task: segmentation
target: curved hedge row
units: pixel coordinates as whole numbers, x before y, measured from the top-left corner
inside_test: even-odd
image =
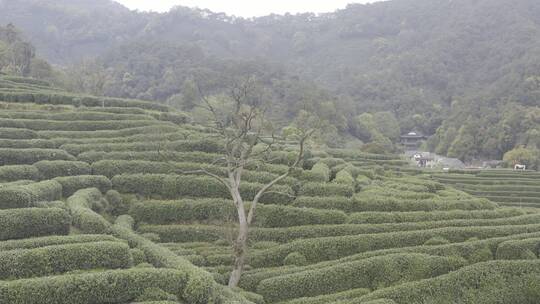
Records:
[[[41,161],[34,164],[34,165],[39,171],[39,173],[42,179],[52,179],[56,177],[74,176],[81,175],[88,175],[92,173],[91,170],[90,165],[84,162],[76,161],[66,161],[59,160],[55,161]]]
[[[111,182],[108,178],[104,176],[94,175],[83,175],[79,176],[73,176],[57,177],[52,179],[62,185],[63,190],[62,192],[64,197],[68,197],[72,195],[80,189],[95,188],[99,189],[102,193],[106,193],[107,191],[111,190],[112,186]]]
[[[170,161],[204,163],[212,163],[222,156],[218,154],[199,152],[179,152],[163,151],[159,154],[157,151],[137,152],[100,152],[92,151],[82,153],[77,156],[79,160],[91,163],[103,160],[129,160],[133,161],[137,160],[144,161],[150,161],[157,162],[166,159]]]
[[[287,301],[281,304],[322,304],[333,303],[339,301],[347,300],[357,298],[367,294],[371,291],[369,289],[361,288],[359,289],[354,289],[332,294],[324,295],[313,297],[305,297]]]
[[[129,212],[138,222],[143,222],[151,224],[164,224],[188,222],[195,222],[216,220],[227,221],[234,221],[237,216],[237,212],[231,200],[211,199],[206,200],[159,201],[140,202],[133,205]],[[340,224],[346,222],[346,216],[343,212],[337,211],[302,208],[298,208],[278,205],[258,205],[254,225],[262,227],[285,227],[306,225],[329,224]]]
[[[211,274],[195,266],[186,260],[176,255],[169,250],[163,247],[157,245],[132,231],[134,220],[130,217],[125,215],[118,217],[113,228],[113,232],[115,236],[127,240],[131,247],[135,247],[143,251],[148,261],[157,267],[166,267],[180,270],[187,275],[187,283],[182,295],[182,298],[186,300],[190,303],[199,304],[211,303],[217,297],[216,284]],[[225,290],[223,292],[228,293],[231,291]],[[238,302],[243,304],[243,301]],[[221,297],[226,296],[222,294]]]
[[[50,236],[33,238],[29,238],[17,240],[13,240],[5,241],[0,242],[0,251],[5,250],[26,249],[30,249],[48,246],[60,245],[69,244],[88,243],[99,242],[110,242],[119,241],[115,237],[108,235],[68,235],[66,236]]]
[[[64,121],[94,121],[135,120],[156,120],[151,116],[148,115],[100,112],[94,111],[91,108],[86,110],[80,109],[73,111],[54,112],[32,111],[7,111],[3,113],[0,113],[0,118],[23,119],[41,120]]]
[[[20,208],[33,207],[36,202],[45,201],[54,201],[59,200],[62,196],[62,185],[55,181],[50,180],[41,182],[33,183],[26,185],[4,187],[0,188],[0,209]]]
[[[109,232],[111,227],[110,223],[106,221],[103,217],[92,210],[101,204],[102,196],[101,192],[95,188],[87,189],[80,190],[67,199],[67,205],[71,213],[73,220],[73,224],[84,233],[93,234],[105,234]]]
[[[38,137],[50,139],[60,138],[81,139],[95,139],[118,138],[123,138],[131,136],[153,134],[157,135],[162,134],[168,134],[180,131],[178,127],[172,124],[160,124],[156,125],[152,125],[143,127],[138,127],[115,130],[80,131],[38,131]]]
[[[54,235],[65,235],[69,233],[71,221],[71,217],[65,210],[57,208],[29,208],[27,209],[20,209],[0,210],[0,240],[18,239],[41,236]]]
[[[230,198],[230,193],[226,187],[212,177],[202,176],[178,175],[148,174],[135,174],[131,175],[121,175],[115,176],[112,180],[113,188],[121,192],[128,193],[135,193],[147,196],[158,196],[171,199],[182,197],[224,198]],[[287,202],[293,199],[294,193],[290,187],[283,185],[275,185],[270,191],[261,197],[261,203],[282,202]],[[264,185],[253,183],[241,183],[240,190],[246,202],[254,198],[257,192]]]
[[[364,260],[346,263],[329,267],[323,267],[319,269],[266,279],[260,282],[257,288],[257,293],[262,294],[267,302],[273,302],[302,297],[333,293],[358,288],[366,288],[374,290],[390,286],[405,281],[413,281],[442,275],[462,267],[465,263],[464,259],[433,256],[421,254],[396,254],[370,258]]]
[[[65,92],[48,90],[31,92],[28,91],[22,92],[15,90],[0,90],[0,99],[6,102],[19,103],[54,104],[52,105],[72,105],[76,107],[80,107],[84,106],[89,107],[136,107],[149,110],[153,110],[165,112],[169,112],[170,108],[164,105],[138,100],[122,99],[118,98],[86,96],[72,94]]]
[[[21,180],[38,180],[40,177],[40,172],[35,166],[31,165],[10,165],[8,166],[0,166],[0,181],[5,182],[13,182]]]
[[[540,238],[531,238],[527,239],[515,240],[511,240],[501,243],[497,248],[496,255],[497,259],[509,259],[513,260],[526,259],[535,259],[539,257],[540,251]]]
[[[6,118],[0,120],[0,128],[24,128],[37,131],[43,131],[47,130],[56,131],[88,131],[111,130],[115,130],[132,128],[163,124],[169,124],[167,123],[150,120],[116,120],[94,121],[88,121],[84,120],[80,121],[73,120],[73,121],[38,120],[30,119],[4,119]]]
[[[130,266],[133,262],[129,247],[126,243],[118,242],[98,242],[94,243],[70,244],[50,246],[32,249],[21,249],[6,251],[0,251],[0,279],[18,279],[59,274],[75,270],[96,269],[103,268],[107,269],[126,268]]]
[[[22,128],[0,128],[0,138],[3,139],[7,139],[20,140],[24,139],[28,140],[32,139],[36,139],[39,137],[38,133],[33,130],[26,129]]]
[[[104,303],[123,303],[133,301],[138,297],[148,288],[159,288],[180,298],[183,293],[187,283],[187,276],[185,272],[171,269],[136,268],[125,270],[114,270],[99,272],[94,272],[10,281],[0,281],[0,303],[7,303],[20,304],[24,303],[43,304],[69,304],[76,303],[81,304]]]
[[[301,186],[299,191],[299,195],[306,196],[327,197],[340,196],[349,197],[353,196],[354,192],[354,187],[347,185],[340,184],[334,183],[318,183],[308,182],[310,183],[305,183]]]
[[[349,302],[351,304],[366,303],[370,300],[383,299],[390,299],[399,304],[432,303],[464,303],[468,304],[479,303],[537,303],[540,299],[540,261],[496,261],[481,263],[466,267],[454,272],[431,279],[407,283],[393,287],[379,290]]]
[[[482,239],[496,237],[506,236],[515,234],[540,231],[540,225],[536,224],[529,225],[502,226],[488,227],[450,227],[416,231],[395,232],[385,233],[327,237],[298,240],[272,248],[260,253],[254,254],[251,258],[250,265],[257,267],[266,267],[282,265],[283,261],[287,255],[293,252],[298,252],[302,254],[306,257],[308,262],[315,262],[335,259],[357,253],[382,249],[422,245],[427,241],[434,237],[442,237],[451,242],[462,242],[474,237]]]
[[[52,141],[44,139],[0,139],[0,148],[26,149],[54,149],[58,146]]]
[[[347,222],[357,224],[370,224],[393,223],[417,222],[447,220],[462,219],[488,219],[503,218],[522,215],[526,214],[523,210],[515,208],[499,208],[492,210],[471,210],[433,211],[428,212],[424,211],[410,212],[361,212],[350,214]]]
[[[76,160],[73,156],[67,153],[66,151],[58,149],[20,149],[0,148],[0,166],[7,165],[24,165],[22,164],[30,165],[43,160],[68,160],[72,161]]]

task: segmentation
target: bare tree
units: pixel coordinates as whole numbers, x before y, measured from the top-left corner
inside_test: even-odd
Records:
[[[246,210],[246,201],[239,190],[242,182],[242,175],[245,168],[258,163],[265,163],[269,161],[268,156],[279,140],[276,136],[271,123],[266,117],[268,104],[263,96],[259,94],[254,80],[251,78],[233,86],[228,97],[229,102],[227,106],[218,106],[203,94],[200,94],[202,101],[199,106],[209,113],[207,126],[214,129],[224,144],[224,158],[215,161],[223,164],[226,174],[222,176],[202,169],[192,173],[202,173],[212,177],[225,186],[229,191],[238,214],[238,234],[233,242],[234,266],[228,285],[232,287],[237,286],[244,268],[248,249],[247,245],[249,234],[249,229],[255,218],[257,205],[265,193],[269,193],[272,187],[290,175],[294,169],[300,166],[304,157],[306,142],[314,132],[315,128],[300,127],[296,129],[296,139],[298,146],[294,161],[289,163],[287,171],[266,184],[262,185],[249,204],[249,210]]]

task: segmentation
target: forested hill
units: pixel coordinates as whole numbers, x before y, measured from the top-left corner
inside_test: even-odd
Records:
[[[107,85],[97,89],[85,85],[77,89],[99,94],[169,101],[185,105],[194,82],[206,81],[207,91],[215,93],[224,88],[228,78],[249,73],[257,75],[283,110],[279,115],[284,121],[293,117],[308,104],[319,112],[330,113],[326,118],[333,123],[336,132],[351,135],[365,142],[374,141],[384,146],[396,137],[386,126],[378,126],[376,117],[396,117],[403,132],[416,129],[432,136],[428,144],[432,150],[467,160],[475,158],[501,158],[504,153],[521,144],[535,150],[540,144],[540,1],[533,0],[396,0],[365,5],[351,5],[343,10],[318,16],[310,14],[279,16],[275,15],[248,20],[210,12],[179,7],[166,14],[144,13],[131,11],[112,1],[67,0],[55,1],[29,0],[2,0],[0,4],[0,24],[11,22],[23,30],[41,54],[57,64],[72,64],[87,56],[100,57],[96,63],[82,65],[85,75],[106,77]],[[376,115],[357,116],[365,112],[380,113]]]

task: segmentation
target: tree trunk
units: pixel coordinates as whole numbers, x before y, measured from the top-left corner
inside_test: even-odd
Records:
[[[237,287],[244,269],[245,261],[246,256],[247,252],[248,226],[246,221],[242,221],[245,222],[240,224],[238,236],[233,246],[234,256],[235,260],[234,267],[229,280],[228,287]]]
[[[234,267],[229,280],[228,287],[236,287],[239,282],[244,268],[247,251],[248,229],[249,229],[244,204],[238,188],[239,187],[234,187],[231,189],[231,193],[234,199],[238,214],[239,224],[239,228],[238,235],[233,245],[233,251],[235,260]],[[239,185],[239,182],[234,184]]]

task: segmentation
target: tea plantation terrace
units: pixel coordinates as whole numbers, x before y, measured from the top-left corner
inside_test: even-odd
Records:
[[[295,303],[368,303],[372,304],[459,303],[536,303],[540,302],[540,214],[531,201],[525,204],[482,183],[469,182],[497,178],[470,174],[428,174],[410,167],[398,155],[379,155],[341,149],[310,150],[301,169],[296,170],[262,198],[249,239],[248,267],[241,279],[239,289],[225,288],[233,261],[231,244],[236,235],[236,212],[226,188],[210,177],[184,173],[201,168],[216,175],[225,175],[225,169],[214,162],[224,150],[219,138],[209,130],[191,123],[189,116],[162,105],[141,101],[85,96],[68,93],[31,79],[0,77],[0,287],[0,303]],[[248,201],[261,186],[285,171],[294,151],[284,141],[268,156],[272,163],[252,164],[244,174],[241,192]],[[534,192],[535,174],[508,179],[508,189],[522,193]]]

